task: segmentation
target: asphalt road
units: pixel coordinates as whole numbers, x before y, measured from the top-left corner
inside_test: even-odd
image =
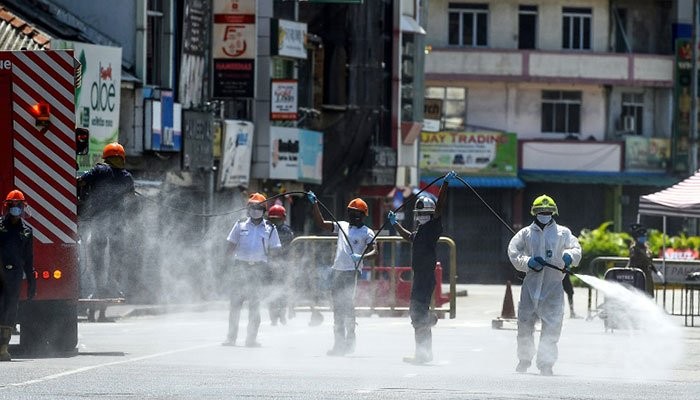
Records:
[[[402,357],[411,354],[413,349],[412,329],[407,318],[359,317],[357,349],[355,355],[329,358],[325,353],[332,345],[331,314],[325,313],[325,323],[316,327],[308,327],[309,313],[300,313],[285,326],[271,326],[264,312],[260,335],[261,348],[221,347],[227,327],[227,305],[222,302],[208,304],[201,309],[118,319],[112,323],[81,323],[79,327],[79,354],[71,357],[17,359],[0,365],[0,399],[288,399],[616,399],[698,399],[700,391],[700,328],[685,328],[682,318],[670,317],[633,331],[605,332],[601,319],[566,319],[560,344],[560,356],[552,377],[541,377],[533,367],[527,374],[514,373],[516,332],[508,322],[502,330],[492,330],[491,320],[500,315],[504,286],[467,285],[469,296],[459,298],[456,319],[440,321],[434,331],[434,350],[436,358],[430,365],[418,366],[402,363]],[[585,290],[577,292],[577,313],[585,314]],[[131,305],[109,309],[113,315],[129,313]],[[513,292],[517,303],[518,287]]]

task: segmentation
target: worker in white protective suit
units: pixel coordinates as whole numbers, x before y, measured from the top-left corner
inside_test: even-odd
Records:
[[[557,344],[560,337],[564,313],[564,292],[562,288],[562,280],[571,267],[579,264],[581,257],[581,248],[577,238],[566,226],[557,225],[552,215],[558,215],[557,205],[552,198],[546,195],[541,195],[532,202],[531,214],[536,218],[532,224],[520,230],[511,240],[508,247],[509,258],[516,269],[526,273],[522,286],[518,310],[517,354],[519,361],[515,371],[523,374],[529,368],[536,351],[534,340],[535,321],[539,318],[542,326],[537,356],[537,366],[541,374],[549,376],[553,374],[552,368],[558,357],[558,349]]]

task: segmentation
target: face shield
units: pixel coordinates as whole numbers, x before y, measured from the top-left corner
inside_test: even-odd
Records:
[[[13,217],[21,217],[24,212],[25,206],[24,202],[20,201],[5,201],[3,205],[3,214],[12,216]]]
[[[423,225],[430,221],[432,218],[433,213],[431,212],[414,212],[414,223],[416,227]]]

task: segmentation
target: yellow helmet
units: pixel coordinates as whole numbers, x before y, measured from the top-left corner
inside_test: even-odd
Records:
[[[531,215],[535,215],[539,213],[550,212],[554,215],[558,215],[558,209],[556,204],[554,200],[550,196],[546,195],[541,195],[534,200],[531,207]]]

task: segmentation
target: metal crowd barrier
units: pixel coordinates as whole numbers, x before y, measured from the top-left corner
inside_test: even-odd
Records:
[[[700,316],[700,282],[687,279],[689,273],[700,271],[700,261],[673,260],[658,258],[653,258],[652,263],[663,274],[663,280],[654,274],[654,298],[657,304],[661,305],[663,309],[671,315],[684,317],[686,326],[694,326],[694,316]],[[626,267],[629,261],[628,257],[612,257],[604,256],[594,258],[589,264],[589,269],[583,272],[601,278],[608,269],[615,267]],[[588,314],[589,318],[598,311],[599,301],[598,291],[588,286]]]
[[[356,310],[360,313],[398,315],[408,311],[407,289],[410,296],[410,281],[407,277],[412,277],[410,270],[410,262],[400,266],[400,258],[410,258],[410,243],[399,236],[378,236],[375,241],[379,253],[373,258],[365,259],[363,272],[358,281],[358,289],[367,290],[364,294],[369,294],[370,298],[356,301]],[[313,280],[305,292],[307,299],[298,299],[295,309],[299,310],[314,309],[322,310],[331,308],[320,304],[327,295],[321,292],[330,288],[323,288],[324,275],[333,263],[336,250],[337,236],[300,236],[293,239],[290,250],[298,258],[306,276]],[[449,251],[449,265],[442,269],[444,275],[446,270],[449,275],[449,290],[448,297],[434,298],[431,308],[442,318],[448,312],[450,320],[456,318],[456,285],[457,273],[456,244],[450,237],[439,237],[438,246],[447,244]],[[435,294],[441,293],[442,282],[437,281]],[[363,300],[367,304],[357,304]],[[312,303],[308,307],[301,304]],[[437,303],[444,303],[447,307]]]

